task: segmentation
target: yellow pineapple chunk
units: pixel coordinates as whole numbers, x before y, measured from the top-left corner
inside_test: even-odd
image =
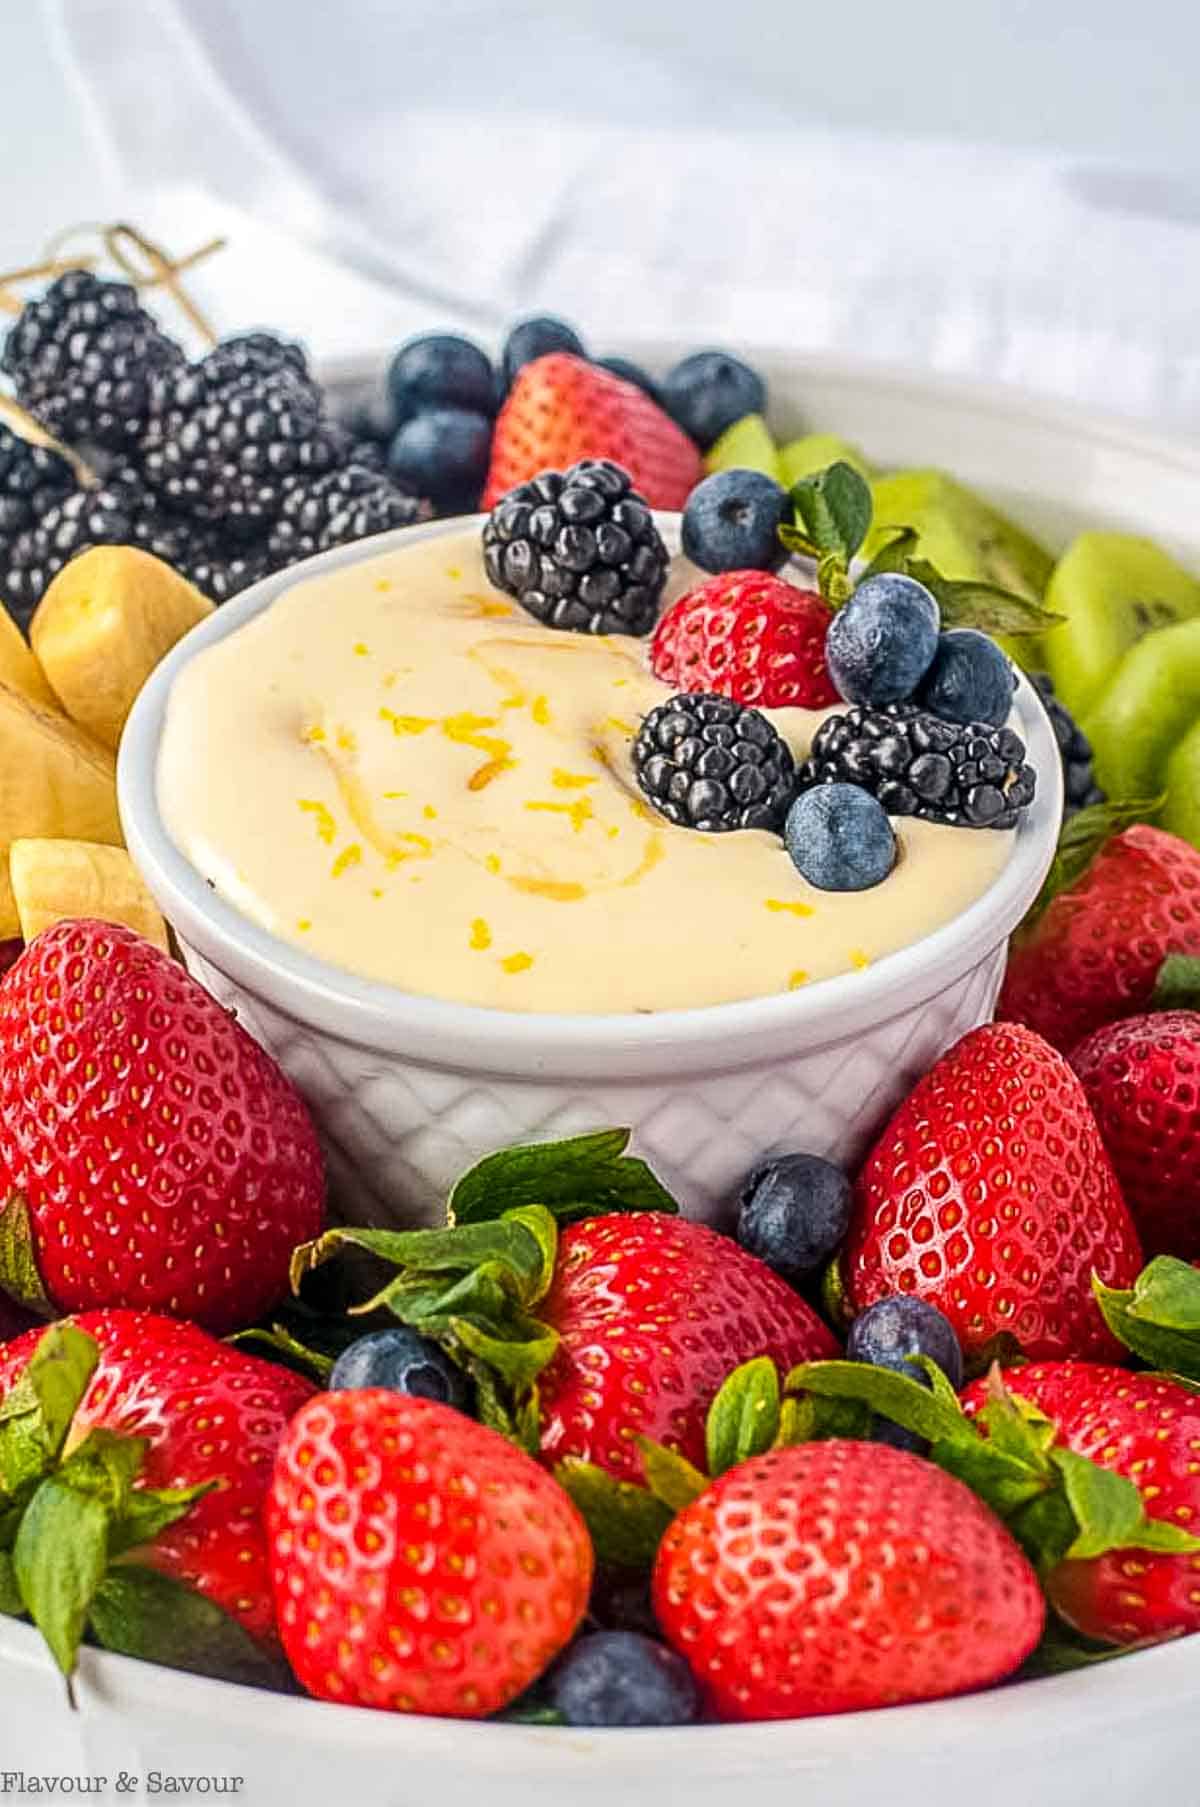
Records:
[[[166,924],[128,853],[123,848],[60,838],[19,838],[12,843],[9,858],[9,873],[23,940],[28,941],[63,919],[86,918],[123,924],[166,952],[170,950]]]
[[[58,709],[59,703],[21,630],[0,602],[0,680],[46,707]]]
[[[107,746],[115,749],[137,693],[157,664],[188,630],[213,612],[213,605],[171,567],[150,554],[127,546],[94,547],[71,561],[52,582],[35,612],[29,631],[33,649],[65,712]]]
[[[19,921],[8,873],[8,850],[15,839],[27,837],[67,837],[119,846],[122,841],[116,798],[115,763],[111,753],[61,714],[37,704],[11,686],[0,682],[0,940],[19,934]]]

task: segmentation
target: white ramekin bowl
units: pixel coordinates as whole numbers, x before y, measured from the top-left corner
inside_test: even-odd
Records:
[[[637,1145],[692,1215],[716,1220],[751,1163],[776,1148],[798,1146],[852,1164],[891,1107],[954,1039],[988,1017],[1001,979],[1008,937],[1038,892],[1052,856],[1062,807],[1061,769],[1051,730],[1034,691],[1022,680],[1015,707],[1038,777],[1038,796],[1017,832],[1010,861],[988,891],[954,921],[868,968],[787,994],[654,1015],[526,1014],[459,1005],[370,982],[311,957],[257,926],[216,895],[167,835],[155,799],[158,752],[170,687],[186,662],[257,615],[294,582],[463,525],[437,521],[322,555],[251,588],[190,633],[153,674],[138,700],[121,741],[118,768],[120,810],[128,846],[197,976],[279,1060],[310,1103],[329,1153],[337,1210],[359,1221],[397,1225],[429,1221],[456,1175],[481,1155],[512,1141],[542,1139],[611,1124],[631,1124]],[[677,517],[662,518],[665,534],[677,533]]]

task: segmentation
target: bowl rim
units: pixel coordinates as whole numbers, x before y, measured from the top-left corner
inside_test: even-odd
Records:
[[[271,1000],[297,1019],[353,1044],[393,1055],[419,1047],[423,1058],[511,1076],[569,1070],[573,1076],[594,1075],[618,1058],[622,1073],[660,1071],[666,1060],[733,1067],[767,1050],[837,1042],[940,994],[1004,943],[1038,893],[1053,857],[1062,810],[1062,771],[1053,732],[1037,694],[1022,674],[1015,698],[1016,713],[1038,780],[1038,795],[1017,829],[1009,860],[989,888],[958,917],[860,971],[837,975],[792,992],[647,1014],[514,1012],[417,994],[365,978],[300,950],[253,921],[216,893],[170,837],[157,806],[157,761],[169,695],[177,675],[195,655],[234,633],[297,583],[433,538],[481,526],[483,514],[419,523],[315,556],[259,581],[193,628],[156,667],[136,700],[120,742],[117,766],[118,802],[126,844],[156,900],[183,943],[253,995]],[[678,515],[658,514],[658,522],[672,550],[678,545]]]

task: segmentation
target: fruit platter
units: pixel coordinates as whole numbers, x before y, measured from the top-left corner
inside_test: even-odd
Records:
[[[1200,452],[1004,394],[715,347],[598,348],[562,319],[525,319],[488,347],[439,327],[341,370],[261,324],[210,332],[161,253],[152,279],[112,264],[112,241],[22,279],[0,358],[0,1679],[0,1793],[137,1799],[189,1794],[398,1807],[425,1797],[591,1801],[794,1799],[1061,1803],[1191,1787],[1200,1656]]]

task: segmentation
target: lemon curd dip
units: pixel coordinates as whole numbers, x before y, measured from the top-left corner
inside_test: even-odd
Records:
[[[291,585],[258,617],[186,663],[170,693],[157,773],[159,808],[172,839],[217,892],[266,929],[329,963],[409,992],[514,1011],[606,1013],[699,1007],[779,992],[868,965],[948,922],[984,893],[1009,859],[1013,834],[894,819],[900,856],[889,878],[870,891],[832,894],[813,889],[795,870],[778,836],[755,830],[710,835],[668,824],[638,791],[629,751],[642,716],[671,692],[649,673],[647,641],[590,636],[545,629],[485,579],[478,530],[435,536]],[[826,711],[765,711],[800,759]],[[703,575],[676,558],[667,601]]]

